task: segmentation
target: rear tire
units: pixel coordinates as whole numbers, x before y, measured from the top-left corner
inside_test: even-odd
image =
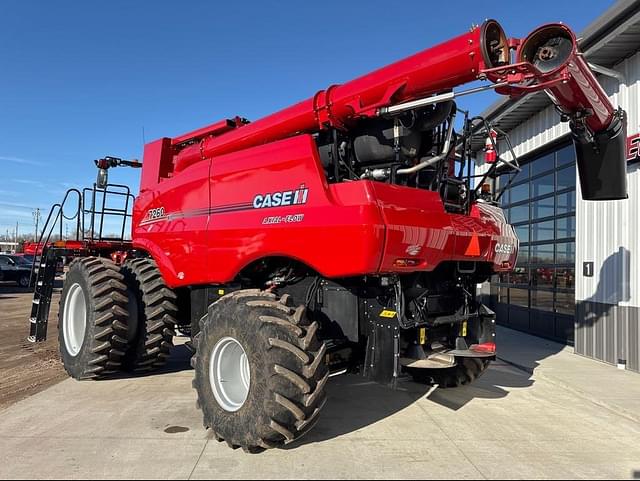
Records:
[[[192,359],[195,375],[193,384],[198,396],[198,407],[202,409],[205,427],[210,428],[218,441],[226,441],[231,448],[242,447],[245,451],[253,453],[285,445],[299,438],[314,426],[326,401],[325,388],[329,373],[324,361],[326,346],[317,339],[318,324],[309,322],[303,305],[295,308],[288,306],[288,294],[280,298],[270,292],[251,289],[233,292],[213,303],[201,321],[201,329],[194,339],[196,353]],[[226,350],[230,352],[227,356],[220,354]]]
[[[129,298],[133,301],[129,307],[131,319],[138,319],[134,330],[130,331],[129,346],[123,367],[127,370],[137,372],[146,372],[162,368],[170,356],[170,352],[173,345],[174,330],[178,313],[175,293],[167,287],[153,259],[143,258],[126,261],[122,268],[122,272],[129,292]]]
[[[437,385],[441,388],[452,388],[459,387],[470,384],[482,376],[489,366],[491,361],[478,358],[457,358],[458,365],[450,368],[436,369],[423,369],[411,368],[407,369],[408,373],[412,376],[414,381],[422,384]]]
[[[127,323],[128,317],[126,288],[123,277],[116,265],[104,258],[88,257],[74,260],[71,264],[64,285],[59,308],[59,342],[61,355],[65,370],[72,377],[79,380],[99,378],[120,371],[127,346]]]

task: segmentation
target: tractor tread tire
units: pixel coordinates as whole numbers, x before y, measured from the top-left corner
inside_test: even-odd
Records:
[[[203,425],[212,431],[214,439],[226,443],[234,449],[240,448],[249,453],[258,453],[268,449],[281,447],[298,439],[314,426],[326,401],[325,387],[330,374],[324,361],[326,346],[317,339],[317,324],[307,319],[304,306],[289,307],[289,296],[278,297],[273,293],[256,289],[246,289],[227,294],[211,305],[207,314],[200,321],[200,331],[194,338],[195,353],[191,362],[196,371],[193,386],[197,392],[197,406],[203,410]],[[237,413],[227,413],[217,405],[209,380],[209,360],[213,347],[218,340],[229,334],[228,328],[241,338],[239,330],[245,331],[247,342],[242,346],[253,351],[246,353],[250,360],[251,384],[247,400]],[[237,321],[224,327],[219,324],[232,315]]]
[[[59,340],[61,356],[65,370],[72,377],[79,380],[98,379],[108,376],[121,370],[126,345],[127,325],[128,317],[126,287],[123,276],[118,271],[118,267],[107,259],[95,257],[76,258],[70,265],[60,300],[59,313]],[[63,314],[67,295],[71,286],[75,284],[74,279],[83,287],[87,311],[87,321],[84,342],[77,356],[71,356],[66,349],[63,326]]]
[[[490,365],[491,361],[478,358],[458,358],[456,366],[450,368],[436,369],[407,369],[415,382],[423,384],[436,385],[440,388],[446,389],[460,387],[470,384],[482,376]]]
[[[138,302],[138,316],[139,322],[137,334],[130,344],[125,360],[124,366],[126,370],[134,372],[147,372],[156,370],[164,366],[170,355],[175,334],[175,328],[178,311],[176,294],[165,283],[155,261],[149,258],[141,258],[126,261],[121,269],[127,286],[131,291]]]

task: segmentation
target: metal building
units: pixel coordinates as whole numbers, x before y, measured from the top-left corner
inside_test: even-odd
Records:
[[[501,99],[482,114],[509,134],[523,169],[501,201],[522,242],[515,273],[494,279],[487,294],[489,304],[497,311],[499,323],[513,328],[574,345],[575,353],[640,372],[640,162],[640,125],[640,0],[620,0],[579,35],[581,48],[588,62],[604,68],[598,78],[614,103],[623,107],[628,114],[627,145],[629,199],[622,201],[594,202],[583,201],[576,180],[575,156],[567,124],[562,122],[545,94],[541,93],[518,100]],[[478,169],[483,170],[483,152],[478,151]]]

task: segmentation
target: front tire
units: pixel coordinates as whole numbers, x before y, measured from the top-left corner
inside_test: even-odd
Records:
[[[200,331],[194,338],[196,353],[192,359],[192,365],[195,369],[194,387],[198,396],[198,406],[202,409],[205,427],[211,429],[217,441],[226,441],[232,448],[242,447],[246,452],[256,452],[285,445],[299,438],[314,426],[326,401],[325,388],[329,373],[324,361],[326,346],[317,339],[318,324],[307,319],[304,305],[294,309],[288,305],[289,295],[281,298],[270,292],[253,289],[236,291],[223,297],[209,307],[208,314],[201,319]]]
[[[74,260],[71,264],[65,280],[59,308],[59,342],[61,355],[65,370],[72,377],[79,380],[99,378],[120,371],[127,346],[127,323],[128,317],[126,287],[116,265],[104,258],[88,257]]]

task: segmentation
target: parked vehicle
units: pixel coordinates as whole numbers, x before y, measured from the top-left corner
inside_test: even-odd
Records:
[[[0,281],[9,281],[17,283],[21,287],[29,287],[30,285],[31,272],[33,263],[21,256],[17,255],[0,255]]]

